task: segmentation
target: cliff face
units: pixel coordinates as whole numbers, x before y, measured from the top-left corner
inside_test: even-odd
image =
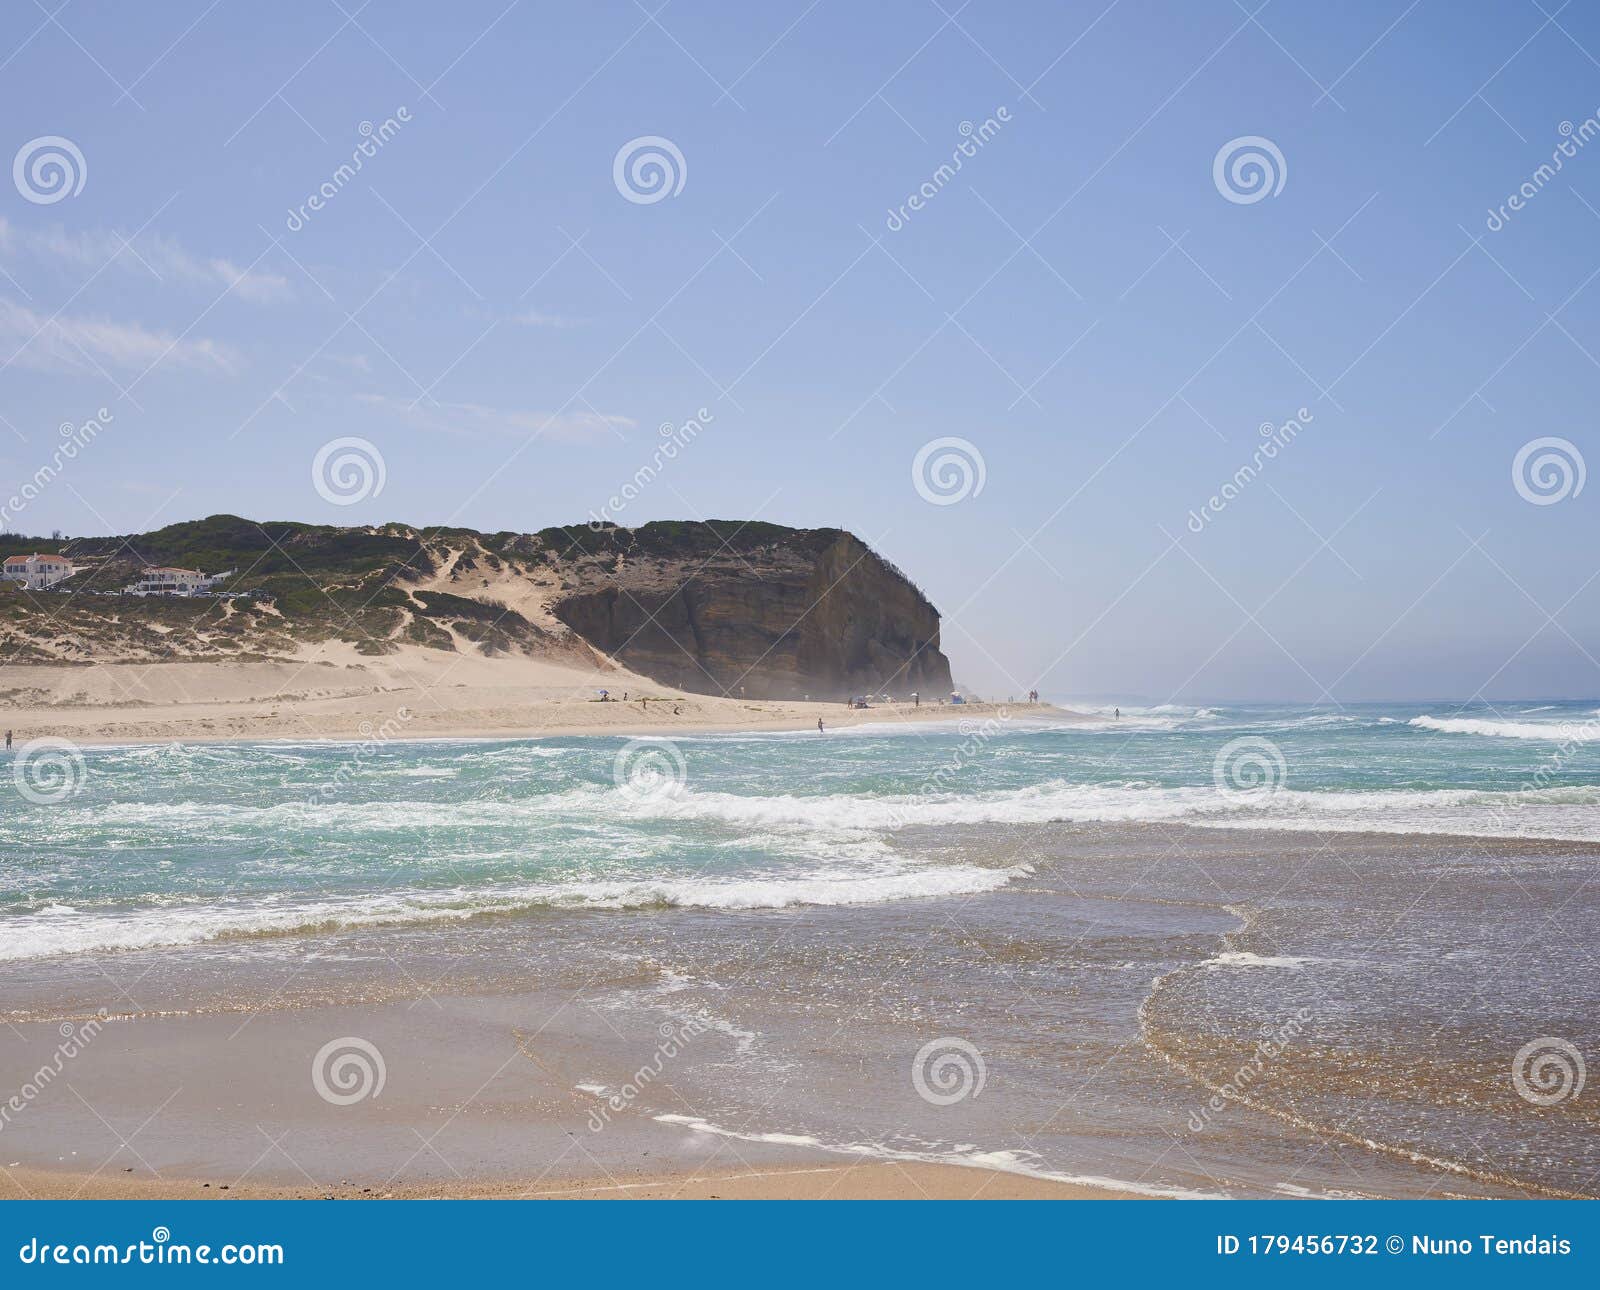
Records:
[[[691,691],[765,698],[832,699],[871,692],[942,694],[951,688],[949,665],[939,648],[938,612],[905,577],[850,534],[837,530],[792,530],[760,525],[755,535],[726,537],[733,524],[672,526],[681,539],[664,550],[649,525],[633,534],[619,530],[622,544],[608,570],[594,570],[552,605],[554,615],[595,646],[633,670]]]
[[[836,699],[863,693],[938,695],[951,687],[949,664],[939,649],[939,614],[906,578],[852,535],[838,529],[795,529],[755,522],[655,523],[636,529],[577,526],[529,534],[419,529],[402,524],[348,528],[214,516],[145,534],[59,541],[0,535],[0,555],[38,550],[66,554],[78,571],[50,592],[29,592],[0,581],[0,653],[13,662],[93,662],[286,657],[312,642],[343,640],[376,657],[413,647],[494,657],[513,654],[592,664],[596,650],[664,684],[695,692],[764,698]],[[176,599],[121,594],[150,564],[235,572],[221,584],[224,596]]]

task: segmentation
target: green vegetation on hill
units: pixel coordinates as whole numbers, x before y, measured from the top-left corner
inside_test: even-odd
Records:
[[[513,573],[550,590],[567,590],[610,572],[619,560],[699,561],[780,547],[815,555],[842,535],[835,529],[796,530],[760,521],[654,522],[632,530],[611,525],[551,527],[532,534],[418,528],[401,523],[348,527],[216,515],[137,534],[64,540],[0,534],[0,556],[38,551],[65,554],[79,566],[75,576],[46,593],[29,593],[7,584],[0,593],[0,660],[107,657],[235,657],[292,650],[297,643],[339,639],[372,653],[386,653],[402,642],[452,651],[462,639],[493,653],[545,646],[558,623],[537,625],[495,600],[487,589],[494,578]],[[218,589],[227,596],[185,598],[133,597],[122,592],[153,566],[191,568],[210,574],[235,571]],[[455,552],[447,590],[419,586],[442,574]]]

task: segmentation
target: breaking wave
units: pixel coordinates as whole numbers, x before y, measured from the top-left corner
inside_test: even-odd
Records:
[[[370,927],[440,923],[547,908],[607,910],[685,908],[728,910],[776,909],[805,905],[857,905],[994,891],[1030,871],[1028,867],[997,868],[957,865],[937,867],[903,867],[873,874],[819,871],[782,876],[549,882],[473,889],[416,889],[306,901],[280,896],[212,904],[167,898],[151,908],[99,912],[62,904],[7,918],[7,935],[0,943],[0,962],[80,953],[191,945],[224,939],[344,931]]]
[[[1503,738],[1585,742],[1600,738],[1600,721],[1592,717],[1582,722],[1564,721],[1525,722],[1474,718],[1445,718],[1423,715],[1411,719],[1407,724],[1417,728],[1443,733],[1477,735]]]

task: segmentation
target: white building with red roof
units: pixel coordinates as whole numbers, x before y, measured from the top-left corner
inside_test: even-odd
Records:
[[[57,554],[32,554],[8,556],[3,560],[3,580],[20,583],[29,590],[44,590],[69,577],[77,570],[69,559]]]

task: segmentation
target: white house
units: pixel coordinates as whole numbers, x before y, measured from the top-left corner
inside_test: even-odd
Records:
[[[76,571],[70,560],[55,554],[30,554],[6,557],[3,566],[4,580],[18,582],[31,590],[44,590],[70,576]]]
[[[212,590],[215,585],[230,576],[235,570],[209,575],[196,570],[173,567],[153,567],[145,570],[140,581],[125,589],[131,595],[167,595],[190,596],[204,594]]]

